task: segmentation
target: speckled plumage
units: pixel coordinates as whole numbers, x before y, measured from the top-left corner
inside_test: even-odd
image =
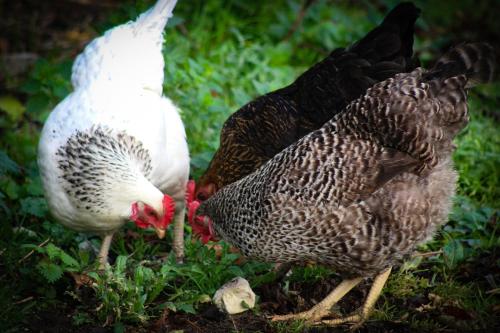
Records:
[[[146,149],[140,141],[124,132],[116,133],[109,128],[96,125],[84,131],[78,130],[68,138],[67,142],[59,148],[56,154],[61,175],[61,179],[64,183],[64,190],[77,209],[83,209],[96,215],[103,214],[105,210],[111,209],[110,203],[105,196],[109,193],[116,183],[128,183],[135,184],[137,178],[144,177],[150,181],[150,176],[152,169],[150,152]]]
[[[155,5],[135,20],[115,27],[89,43],[75,61],[72,70],[72,83],[74,90],[54,108],[44,125],[38,148],[38,164],[48,205],[55,218],[64,225],[75,230],[110,236],[134,215],[134,204],[140,203],[152,207],[159,217],[165,217],[164,194],[176,201],[175,236],[177,253],[182,255],[185,187],[189,173],[189,156],[184,127],[178,109],[170,99],[163,95],[164,65],[162,50],[164,39],[163,30],[176,4],[176,0],[158,0]]]
[[[240,249],[245,255],[269,262],[316,262],[328,265],[347,276],[373,276],[392,266],[396,265],[418,245],[431,237],[436,229],[445,222],[449,211],[457,177],[452,164],[453,138],[468,122],[466,86],[475,79],[488,80],[493,72],[494,59],[493,50],[487,44],[464,44],[448,52],[430,72],[419,68],[410,73],[399,74],[368,89],[365,95],[349,104],[343,111],[319,129],[307,135],[277,155],[254,173],[222,189],[199,207],[197,214],[209,216],[217,235]]]
[[[220,145],[208,168],[198,182],[198,193],[203,192],[203,188],[211,183],[218,189],[244,177],[255,170],[285,148],[310,132],[319,128],[352,101],[362,95],[371,85],[401,72],[405,72],[415,68],[412,62],[413,28],[420,11],[412,3],[402,3],[392,10],[384,20],[382,24],[371,31],[362,39],[350,47],[336,49],[327,57],[306,71],[291,85],[262,96],[247,104],[229,117],[223,126],[220,136]]]

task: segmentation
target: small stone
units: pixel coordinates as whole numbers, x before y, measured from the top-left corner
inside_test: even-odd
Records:
[[[243,312],[254,307],[255,305],[255,294],[252,290],[247,280],[241,277],[237,277],[228,282],[218,289],[213,297],[213,301],[220,310],[228,313],[229,314],[235,314]]]

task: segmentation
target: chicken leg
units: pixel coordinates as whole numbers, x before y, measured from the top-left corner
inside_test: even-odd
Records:
[[[272,316],[271,321],[301,320],[305,320],[310,323],[319,324],[324,324],[329,326],[333,326],[349,322],[355,324],[352,328],[357,328],[367,319],[373,308],[391,272],[391,268],[388,269],[376,276],[366,300],[361,308],[357,310],[355,314],[331,320],[320,320],[326,316],[332,314],[331,310],[332,306],[345,296],[348,292],[362,281],[361,277],[342,281],[326,298],[309,310],[296,314],[280,315]]]
[[[99,269],[103,270],[108,262],[108,255],[114,233],[110,233],[112,234],[106,234],[103,238],[101,246],[98,257],[99,257]]]
[[[333,326],[349,322],[354,324],[350,329],[355,329],[360,327],[369,316],[374,307],[375,304],[378,299],[385,284],[391,272],[392,267],[390,267],[380,274],[375,277],[373,283],[366,300],[362,307],[356,311],[353,315],[351,315],[341,318],[329,320],[323,320],[318,323],[324,324],[329,326]]]
[[[352,279],[344,280],[325,298],[319,303],[314,306],[310,310],[294,314],[282,315],[276,315],[271,318],[272,321],[305,320],[310,323],[314,323],[318,322],[322,318],[332,313],[331,310],[332,306],[345,296],[348,292],[362,281],[361,277]]]
[[[185,205],[183,201],[178,203],[177,201],[176,206],[180,207],[179,212],[175,215],[174,219],[173,242],[172,247],[175,254],[177,263],[182,263],[184,258],[184,227],[185,209]]]
[[[273,269],[273,271],[275,275],[275,281],[282,281],[288,273],[292,267],[292,263],[276,263]]]

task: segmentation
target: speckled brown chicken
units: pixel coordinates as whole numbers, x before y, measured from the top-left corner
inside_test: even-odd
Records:
[[[484,82],[493,78],[494,50],[486,44],[461,44],[444,55],[430,71],[418,68],[411,72],[398,74],[369,88],[363,96],[349,104],[344,110],[319,129],[307,135],[277,155],[254,173],[223,188],[199,206],[197,212],[199,216],[191,220],[197,231],[209,233],[225,240],[237,247],[247,256],[270,262],[315,262],[331,266],[346,278],[327,298],[308,311],[295,315],[275,316],[274,320],[302,319],[317,322],[330,313],[330,307],[365,277],[376,277],[369,295],[360,311],[350,316],[321,322],[332,325],[347,322],[363,323],[372,308],[393,266],[397,265],[419,245],[429,239],[438,227],[445,222],[451,206],[451,199],[454,194],[457,175],[453,168],[451,157],[454,147],[452,140],[468,122],[467,99],[466,89],[479,81]]]
[[[203,201],[224,186],[242,178],[255,170],[285,148],[306,134],[320,127],[345,107],[348,103],[362,95],[373,84],[401,72],[405,72],[413,69],[412,58],[414,24],[420,12],[412,3],[402,3],[392,10],[380,25],[355,44],[346,49],[336,49],[329,56],[306,71],[291,85],[260,97],[242,107],[224,123],[220,136],[220,146],[206,171],[198,182],[196,198]]]

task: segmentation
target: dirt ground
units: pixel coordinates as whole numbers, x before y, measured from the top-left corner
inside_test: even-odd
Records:
[[[274,314],[283,314],[307,310],[324,297],[342,280],[338,277],[334,276],[316,283],[292,283],[289,287],[290,292],[287,296],[277,281],[255,289],[256,294],[260,297],[257,311],[250,311],[237,315],[229,316],[221,312],[213,305],[207,305],[200,308],[197,314],[176,313],[165,309],[160,317],[152,320],[145,325],[131,326],[124,326],[126,332],[169,332],[180,331],[187,333],[263,332],[268,333],[276,332],[277,329],[270,324],[267,317]],[[448,305],[432,308],[433,298],[432,293],[427,291],[409,298],[396,298],[389,294],[384,295],[387,302],[393,306],[405,309],[414,319],[432,321],[442,324],[440,328],[436,327],[430,330],[412,328],[411,324],[404,319],[398,322],[369,319],[357,332],[383,333],[426,332],[498,332],[500,328],[500,321],[488,330],[473,330],[469,324],[476,320],[475,315],[452,305]],[[113,332],[113,327],[90,325],[75,327],[71,318],[84,306],[90,312],[98,306],[93,291],[88,287],[81,287],[75,290],[82,302],[75,302],[74,298],[65,295],[64,308],[35,309],[24,329],[29,332],[44,332],[57,333],[67,332],[90,333]],[[464,263],[458,268],[462,282],[483,281],[485,276],[490,275],[495,279],[500,279],[500,268],[496,263],[500,257],[497,250],[478,258],[472,262]],[[357,309],[365,298],[371,282],[366,280],[343,298],[336,307],[346,315]],[[311,327],[303,329],[310,333],[343,332],[350,330],[348,324],[337,327]],[[424,264],[421,268],[420,276],[430,278],[431,273]],[[496,312],[500,318],[500,307]],[[379,299],[377,307],[383,302]],[[421,308],[428,308],[423,313]]]

